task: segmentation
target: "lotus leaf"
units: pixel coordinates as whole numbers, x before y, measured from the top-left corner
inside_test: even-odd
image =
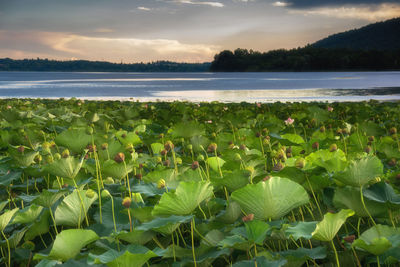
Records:
[[[312,153],[306,157],[306,161],[312,163],[312,165],[318,166],[324,168],[329,172],[337,172],[342,171],[346,168],[347,162],[346,157],[343,151],[339,149],[334,152],[330,152],[329,150],[325,149],[321,149],[317,151]]]
[[[381,203],[385,203],[387,207],[389,207],[392,209],[396,209],[400,208],[400,195],[395,193],[393,187],[385,182],[380,182],[372,185],[364,190],[363,193],[366,199],[368,199]]]
[[[301,238],[310,239],[312,238],[312,234],[316,228],[317,222],[298,222],[295,226],[290,226],[285,230],[285,234],[289,237],[291,236],[294,240],[297,240]]]
[[[19,209],[20,208],[16,208],[12,210],[6,210],[0,217],[0,231],[3,231],[10,222],[14,215]]]
[[[142,143],[142,142],[139,136],[133,132],[121,131],[117,131],[119,132],[115,133],[116,136],[120,142],[124,145],[130,144],[134,146],[135,146]]]
[[[19,223],[24,224],[33,222],[39,216],[43,209],[43,207],[38,206],[34,204],[33,204],[28,207],[18,211],[18,212],[14,218],[12,224],[16,224]]]
[[[243,210],[247,213],[253,213],[257,219],[265,220],[270,219],[279,219],[285,215],[293,209],[305,204],[309,202],[308,194],[302,186],[286,178],[273,177],[265,182],[260,182],[256,184],[250,184],[232,193],[232,198],[239,203]]]
[[[257,220],[253,220],[245,223],[246,232],[248,240],[255,243],[259,245],[262,245],[266,237],[268,232],[270,229],[270,225],[262,221]]]
[[[115,179],[121,179],[127,176],[127,174],[131,172],[133,169],[133,165],[128,163],[127,162],[124,166],[124,163],[118,163],[113,160],[108,160],[103,163],[102,168],[103,176],[106,177],[111,177]]]
[[[363,232],[359,238],[353,242],[352,246],[358,248],[365,250],[374,255],[381,255],[393,246],[396,247],[400,245],[400,230],[389,226],[383,225],[377,224],[379,225],[374,226]]]
[[[207,159],[207,163],[211,168],[213,170],[216,172],[219,172],[219,170],[225,163],[225,162],[222,158],[218,157],[210,157]]]
[[[82,153],[86,146],[92,142],[92,137],[85,133],[87,132],[83,129],[70,129],[72,130],[68,130],[64,131],[55,138],[55,141],[57,145],[65,147],[71,150],[72,152],[77,153]]]
[[[158,204],[154,206],[154,209],[152,213],[155,216],[182,215],[188,215],[192,213],[200,204],[203,201],[210,198],[213,194],[213,187],[209,184],[211,183],[203,181],[205,182],[180,182],[175,192],[164,193],[161,198]]]
[[[324,215],[324,219],[321,222],[317,223],[316,228],[312,234],[312,238],[323,241],[331,241],[345,222],[347,218],[354,215],[354,211],[353,211],[349,209],[342,209],[344,210],[340,210],[338,213],[332,214],[334,213],[328,213]]]
[[[83,158],[79,159],[77,159],[73,157],[68,157],[66,158],[62,158],[53,162],[49,164],[44,167],[44,170],[50,174],[61,177],[65,178],[74,179],[77,175],[81,168],[83,163]]]

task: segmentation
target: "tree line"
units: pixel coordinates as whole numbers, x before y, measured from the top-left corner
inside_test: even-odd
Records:
[[[400,49],[394,50],[359,50],[344,48],[320,48],[309,45],[305,47],[288,50],[282,49],[265,52],[260,52],[239,48],[234,51],[225,50],[216,55],[210,67],[210,71],[220,72],[224,71],[226,72],[275,71],[335,71],[358,70],[362,71],[369,70],[400,70]]]

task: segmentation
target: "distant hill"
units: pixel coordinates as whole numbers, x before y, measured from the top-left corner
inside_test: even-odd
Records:
[[[137,63],[127,64],[98,61],[75,60],[69,61],[62,61],[43,59],[31,59],[15,60],[8,58],[0,59],[0,71],[50,71],[83,72],[203,72],[209,70],[210,63],[178,63],[166,61],[160,61],[148,63]]]
[[[400,18],[395,18],[387,21],[370,24],[361,28],[347,31],[345,32],[334,34],[328,37],[318,41],[311,45],[314,47],[323,48],[342,48],[358,50],[395,50],[400,49]]]

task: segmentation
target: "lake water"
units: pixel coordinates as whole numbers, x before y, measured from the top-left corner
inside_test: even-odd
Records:
[[[379,100],[400,100],[400,72],[279,72],[257,73],[112,73],[62,72],[0,72],[0,98],[66,98],[75,97],[84,99],[107,100],[171,101],[176,100],[203,101],[238,102],[245,101],[249,102],[302,101],[358,101],[374,99]]]

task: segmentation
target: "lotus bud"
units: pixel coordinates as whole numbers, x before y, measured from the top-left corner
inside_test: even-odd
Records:
[[[376,177],[375,180],[375,182],[381,182],[382,181],[381,177]]]
[[[187,147],[188,150],[192,150],[193,148],[192,144],[188,144]]]
[[[265,135],[268,133],[268,129],[267,128],[263,128],[265,129],[262,129],[262,134]]]
[[[59,153],[55,153],[54,155],[54,159],[57,160],[61,159],[61,155]]]
[[[65,149],[62,153],[62,155],[61,153],[62,158],[68,158],[70,155],[70,151],[67,149]]]
[[[174,149],[174,145],[171,141],[167,141],[164,146],[165,150],[169,151]]]
[[[254,167],[253,166],[249,166],[244,169],[248,171],[249,171],[251,175],[253,175],[255,171]]]
[[[120,163],[124,161],[125,161],[125,157],[124,153],[120,153],[122,152],[118,153],[117,153],[114,158],[114,161],[118,163]]]
[[[207,151],[210,153],[212,153],[216,151],[217,149],[217,144],[216,143],[212,143],[208,146]]]
[[[108,143],[103,143],[101,146],[102,151],[103,150],[107,150],[108,148]]]
[[[160,139],[164,138],[164,134],[162,132],[159,136]]]
[[[170,160],[168,159],[164,161],[163,164],[164,166],[169,167],[170,165]]]
[[[297,168],[301,169],[305,167],[306,163],[306,160],[303,158],[298,158],[295,163],[296,168]]]
[[[204,146],[203,145],[199,145],[199,148],[204,151]]]
[[[114,184],[114,179],[111,177],[107,177],[104,181],[103,179],[103,183],[107,185]]]
[[[393,135],[397,133],[397,128],[393,127],[391,128],[390,128],[389,132],[392,136]]]
[[[132,193],[132,200],[136,203],[144,203],[143,199],[140,193]]]
[[[270,144],[270,136],[265,136],[265,138],[263,140],[263,145],[267,145]]]
[[[193,170],[197,170],[195,169],[199,168],[199,162],[198,161],[194,161],[191,166],[192,171]]]
[[[51,144],[49,142],[45,142],[42,144],[42,148],[45,152],[49,153],[50,151]]]
[[[314,142],[312,145],[312,148],[318,150],[319,148],[319,143],[318,142]]]
[[[122,202],[122,205],[127,209],[129,209],[132,201],[130,197],[125,197]]]
[[[111,198],[111,194],[110,193],[107,189],[103,189],[105,190],[102,190],[101,194],[101,198],[108,199],[106,198]]]
[[[36,155],[34,159],[34,160],[36,163],[40,163],[42,160],[42,156],[40,155]]]
[[[243,217],[242,216],[242,221],[245,222],[252,221],[254,219],[254,215],[255,214],[251,213],[247,215]]]
[[[336,144],[331,144],[329,150],[331,152],[337,151],[338,148]]]
[[[24,249],[32,251],[35,250],[35,244],[31,241],[26,241],[20,246]]]
[[[23,153],[25,149],[25,147],[21,145],[22,146],[20,146],[16,149],[21,153]]]
[[[197,160],[200,161],[204,161],[204,157],[201,153],[199,156],[198,154]]]
[[[240,154],[239,153],[235,153],[234,156],[234,160],[237,161],[241,161],[242,159]]]
[[[161,163],[162,162],[162,158],[158,156],[157,158],[156,156],[156,161],[157,163]]]
[[[161,189],[166,187],[166,183],[164,179],[159,179],[161,180],[158,180],[157,184],[157,188]]]
[[[292,157],[292,153],[287,152],[286,154],[286,158],[291,158]]]
[[[90,126],[86,128],[86,132],[88,135],[92,135],[94,130],[92,130],[94,129]]]
[[[95,197],[95,193],[96,194],[94,190],[90,189],[89,188],[86,192],[86,197],[91,198]]]

